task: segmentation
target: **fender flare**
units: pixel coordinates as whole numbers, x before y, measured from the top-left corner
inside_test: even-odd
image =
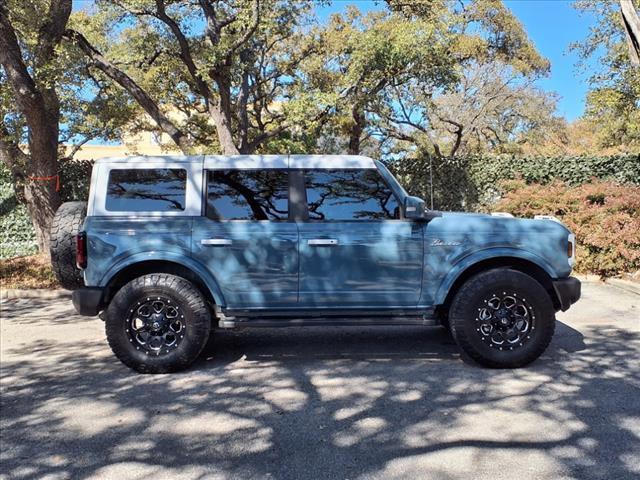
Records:
[[[440,282],[435,299],[435,305],[443,304],[451,288],[459,277],[467,270],[480,262],[494,258],[511,258],[528,261],[536,265],[546,272],[550,278],[557,278],[556,273],[552,266],[545,259],[531,252],[513,247],[490,247],[473,253],[462,258],[451,267],[444,279]]]
[[[217,281],[202,264],[189,257],[185,257],[183,253],[159,252],[155,254],[147,252],[139,253],[126,257],[115,264],[104,273],[99,282],[101,286],[107,286],[114,278],[120,272],[124,269],[139,263],[154,261],[157,262],[163,262],[176,264],[193,272],[203,283],[213,298],[216,305],[223,307],[225,306],[223,295]]]

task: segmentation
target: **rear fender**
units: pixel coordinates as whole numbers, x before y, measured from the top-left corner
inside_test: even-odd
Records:
[[[148,252],[136,254],[128,257],[115,264],[100,279],[99,286],[105,287],[109,285],[116,276],[123,270],[134,265],[152,262],[165,262],[168,264],[175,264],[187,269],[197,276],[208,290],[216,305],[223,307],[225,306],[223,295],[216,279],[204,266],[190,257],[186,257],[178,253],[163,252],[162,255],[153,255]]]

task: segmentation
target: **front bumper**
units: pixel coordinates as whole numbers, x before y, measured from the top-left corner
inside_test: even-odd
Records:
[[[565,311],[574,303],[578,301],[581,295],[581,284],[579,280],[574,277],[569,277],[561,279],[553,280],[552,282],[557,297],[560,310]]]
[[[97,287],[86,287],[73,291],[72,296],[72,301],[75,309],[79,315],[88,316],[96,316],[102,308],[103,306],[102,302],[104,289]]]

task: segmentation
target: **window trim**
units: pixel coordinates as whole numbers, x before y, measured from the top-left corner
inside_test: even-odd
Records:
[[[330,169],[310,168],[304,168],[300,169],[291,169],[290,171],[300,172],[300,180],[303,193],[303,200],[304,216],[301,221],[312,223],[330,222],[337,223],[354,223],[375,222],[379,223],[384,222],[389,222],[408,221],[404,218],[403,203],[394,188],[390,186],[388,181],[382,173],[376,168],[359,169],[353,168],[334,168]],[[372,170],[377,172],[383,183],[391,192],[395,199],[399,207],[400,218],[395,219],[335,219],[323,220],[310,218],[308,204],[307,189],[305,179],[305,173],[311,171],[327,172],[338,171],[362,171],[364,170]]]
[[[200,192],[199,187],[194,180],[202,173],[202,166],[196,162],[151,161],[143,163],[113,163],[95,164],[92,174],[93,197],[89,199],[91,211],[89,216],[121,217],[190,217],[199,216],[201,212]],[[106,209],[106,202],[108,189],[108,178],[112,170],[135,170],[138,169],[143,170],[166,169],[181,169],[186,171],[186,185],[184,210],[174,211],[159,210],[139,211],[115,211]],[[99,179],[107,179],[106,182]]]
[[[287,168],[281,168],[259,169],[258,168],[244,169],[230,168],[226,169],[217,167],[218,168],[204,168],[202,174],[202,217],[214,222],[224,223],[231,222],[244,222],[248,223],[269,222],[274,222],[279,223],[292,221],[292,183],[292,178],[291,171]],[[258,171],[279,171],[284,172],[287,176],[287,195],[288,207],[287,218],[277,219],[258,220],[248,219],[226,219],[220,218],[216,215],[209,213],[208,204],[208,194],[209,174],[217,171],[237,171],[241,172]]]

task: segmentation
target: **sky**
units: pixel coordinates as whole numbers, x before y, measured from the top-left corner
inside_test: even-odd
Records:
[[[587,91],[587,81],[590,69],[579,71],[577,66],[578,56],[570,51],[569,45],[586,37],[590,26],[595,22],[595,18],[580,13],[572,7],[572,0],[505,0],[505,4],[521,22],[529,36],[543,56],[551,61],[551,73],[548,78],[539,81],[538,85],[545,90],[557,92],[560,97],[556,113],[572,121],[581,116],[584,111],[585,96]],[[348,5],[356,5],[362,11],[369,11],[383,8],[382,2],[376,2],[372,0],[334,0],[331,5],[319,9],[318,14],[321,19],[327,17],[333,13],[344,11]]]
[[[551,61],[551,73],[548,78],[540,80],[538,85],[545,90],[556,92],[560,97],[556,113],[571,121],[581,116],[584,111],[585,96],[587,91],[587,80],[589,73],[593,68],[594,62],[584,70],[579,71],[577,66],[578,56],[569,50],[569,46],[572,42],[579,41],[585,38],[591,25],[595,22],[595,18],[580,13],[572,7],[572,0],[505,0],[505,3],[522,23],[526,31],[542,55]],[[357,5],[360,10],[367,11],[383,8],[383,2],[371,0],[333,0],[330,5],[318,8],[317,12],[321,20],[326,18],[333,13],[344,11],[348,5]],[[74,0],[74,10],[91,5],[93,0]]]

